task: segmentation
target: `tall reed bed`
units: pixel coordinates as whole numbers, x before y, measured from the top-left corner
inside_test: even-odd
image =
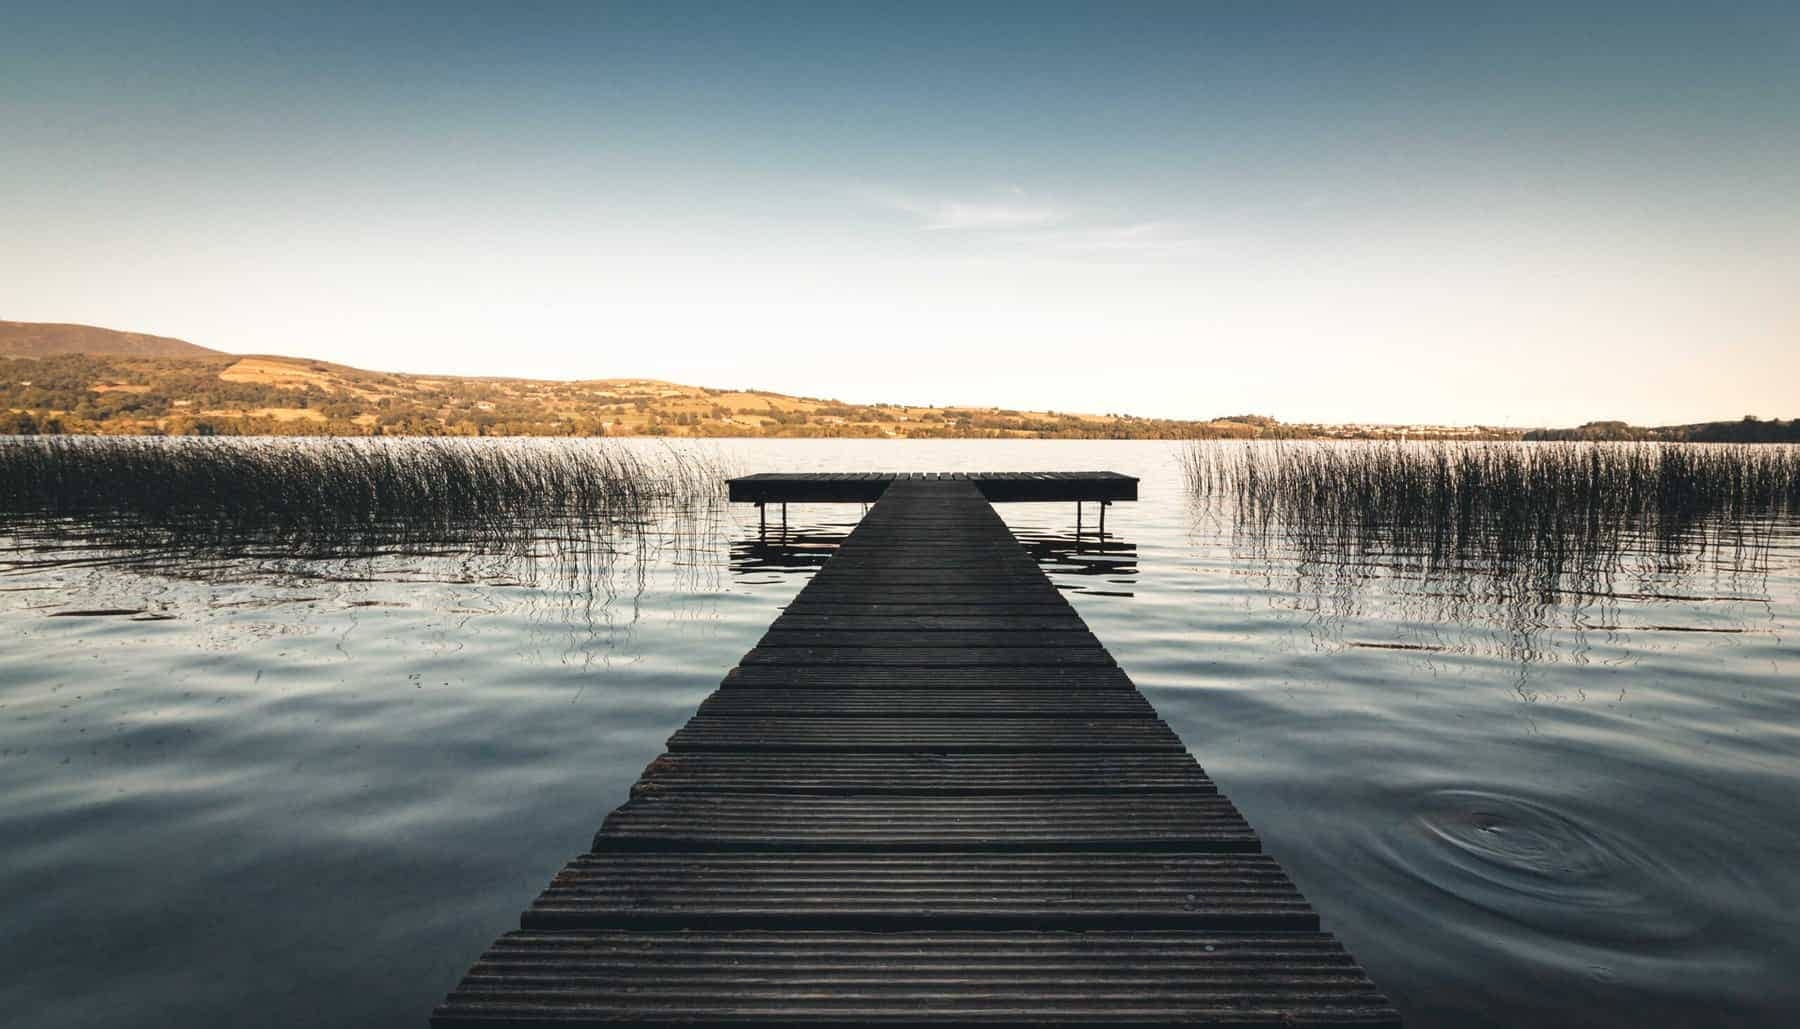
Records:
[[[1227,504],[1239,527],[1264,539],[1276,535],[1301,549],[1303,557],[1375,551],[1420,570],[1474,567],[1553,588],[1565,575],[1609,572],[1626,552],[1671,556],[1727,547],[1755,552],[1766,520],[1800,515],[1800,447],[1675,444],[1288,443],[1196,444],[1183,454],[1187,486],[1196,498]]]
[[[242,537],[346,548],[433,537],[507,545],[573,526],[591,530],[638,522],[664,511],[710,507],[722,500],[725,472],[708,458],[670,447],[651,451],[598,442],[434,440],[287,440],[30,437],[0,439],[0,516],[44,524],[60,520],[107,527],[113,536],[135,532],[174,542]]]

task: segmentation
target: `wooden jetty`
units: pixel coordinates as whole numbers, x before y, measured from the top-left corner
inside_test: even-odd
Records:
[[[829,502],[876,502],[884,496],[887,488],[896,482],[969,482],[988,502],[1127,501],[1137,500],[1138,479],[1107,471],[1080,472],[985,473],[762,473],[728,480],[728,491],[731,502],[770,503]]]
[[[1396,1012],[1334,938],[1255,836],[989,506],[989,499],[1102,500],[1135,498],[1136,479],[1100,474],[1049,479],[1008,476],[755,476],[731,482],[732,497],[758,502],[873,499],[876,505],[654,762],[591,843],[475,964],[433,1015],[436,1027],[654,1024],[1398,1026]]]

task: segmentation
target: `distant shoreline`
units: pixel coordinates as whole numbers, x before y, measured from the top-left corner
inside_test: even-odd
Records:
[[[0,321],[0,434],[223,436],[586,437],[988,439],[1272,439],[1492,441],[1541,440],[1648,440],[1712,442],[1800,442],[1800,419],[1638,427],[1621,422],[1592,422],[1570,429],[1370,423],[1286,423],[1258,414],[1181,419],[964,406],[857,404],[750,389],[722,389],[645,379],[553,380],[481,378],[377,372],[305,358],[228,354],[179,340],[78,325]]]

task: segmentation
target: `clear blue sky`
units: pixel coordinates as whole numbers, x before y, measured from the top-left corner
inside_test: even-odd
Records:
[[[391,5],[101,4],[13,2],[0,5],[0,319],[82,322],[177,336],[226,350],[306,355],[382,369],[564,378],[642,376],[872,401],[966,403],[1191,417],[1252,411],[1289,419],[1561,424],[1605,416],[1660,423],[1742,415],[1800,417],[1800,4],[1360,3],[993,4],[512,3]]]

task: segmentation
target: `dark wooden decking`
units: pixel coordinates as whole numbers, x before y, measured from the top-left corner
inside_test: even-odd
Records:
[[[1137,499],[1138,479],[1107,471],[1077,472],[985,473],[762,473],[728,480],[729,499],[734,502],[777,503],[816,502],[876,502],[894,482],[966,482],[974,485],[982,498],[990,502],[1129,501]]]
[[[1007,530],[972,480],[904,478],[884,484],[878,504],[655,762],[592,842],[475,965],[432,1017],[438,1027],[653,1024],[972,1025],[1398,1025],[1398,1016],[1259,844],[1253,832]]]

